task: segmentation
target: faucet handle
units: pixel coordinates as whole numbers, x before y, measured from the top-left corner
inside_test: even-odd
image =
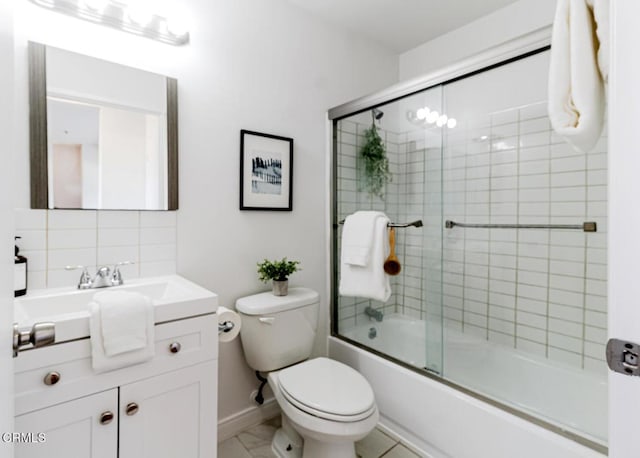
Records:
[[[124,261],[116,263],[114,266],[111,281],[112,286],[116,286],[121,285],[124,283],[120,269],[120,266],[129,265],[134,264],[134,262],[129,260],[128,261]]]
[[[92,280],[88,272],[87,266],[81,265],[75,266],[65,266],[65,270],[77,270],[82,269],[82,273],[78,285],[78,289],[90,289],[92,285]]]

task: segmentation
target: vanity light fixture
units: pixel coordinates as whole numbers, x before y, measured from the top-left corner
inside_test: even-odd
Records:
[[[116,0],[29,0],[33,3],[44,8],[94,23],[111,27],[116,29],[176,46],[184,45],[189,42],[189,34],[184,25],[180,23],[180,17],[165,17],[153,12],[152,8],[155,2],[139,0],[120,1]]]

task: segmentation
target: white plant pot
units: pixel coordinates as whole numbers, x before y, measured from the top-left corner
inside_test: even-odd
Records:
[[[279,280],[274,280],[272,281],[273,285],[273,289],[272,291],[275,296],[284,296],[288,295],[288,278],[287,280],[277,281]]]

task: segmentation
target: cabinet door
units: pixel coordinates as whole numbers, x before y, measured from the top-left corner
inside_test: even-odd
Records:
[[[118,393],[117,389],[110,390],[15,417],[15,431],[22,433],[33,433],[34,442],[28,443],[18,443],[15,447],[15,458],[49,458],[53,457],[76,458],[117,458],[118,424],[117,414],[118,404]],[[103,414],[112,413],[112,418],[111,422],[101,421]],[[45,441],[37,443],[38,433],[45,433]]]
[[[120,458],[215,458],[217,451],[217,361],[211,361],[120,387]]]

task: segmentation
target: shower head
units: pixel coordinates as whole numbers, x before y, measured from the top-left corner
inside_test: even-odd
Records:
[[[375,120],[379,120],[384,116],[384,112],[376,108],[373,108],[372,111],[372,116]]]

